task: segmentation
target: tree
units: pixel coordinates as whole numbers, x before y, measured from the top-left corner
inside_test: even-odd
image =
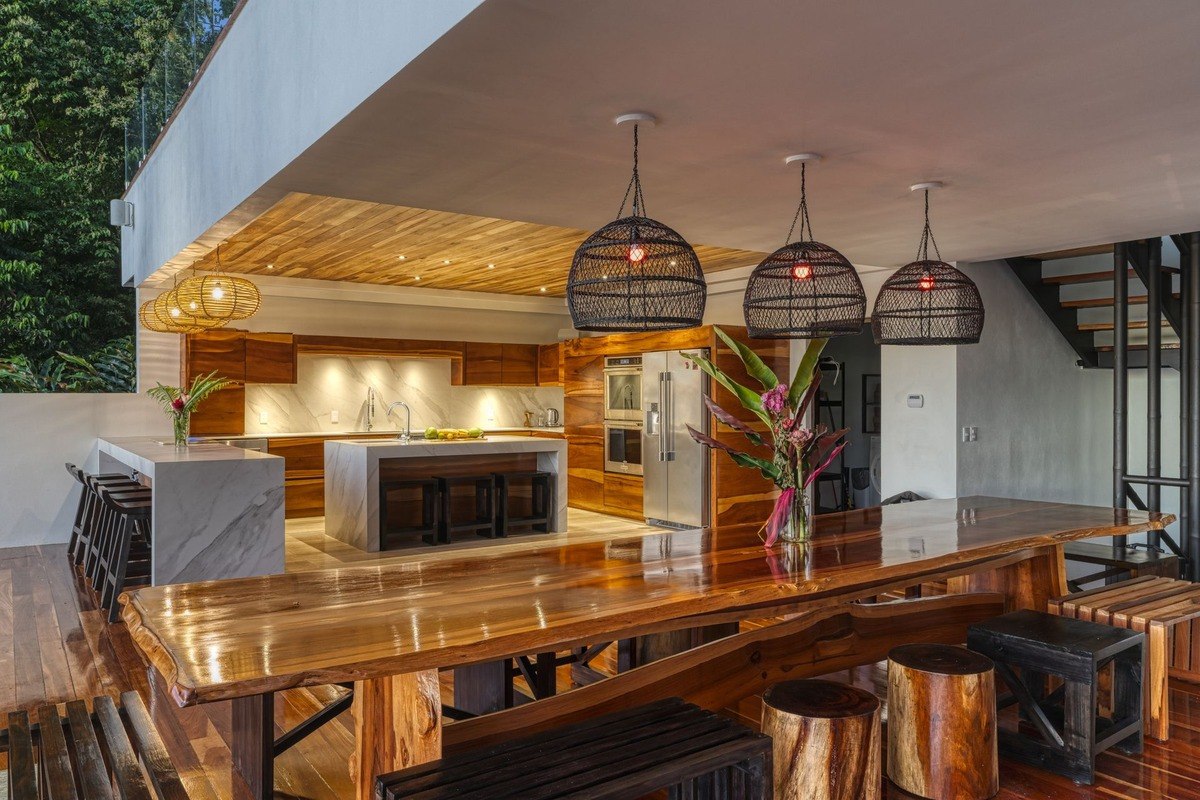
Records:
[[[134,326],[134,291],[120,286],[119,235],[108,223],[107,202],[121,194],[124,183],[124,129],[140,84],[148,73],[181,0],[0,0],[0,360],[41,363],[61,353],[90,356],[111,351],[110,343],[128,339]]]

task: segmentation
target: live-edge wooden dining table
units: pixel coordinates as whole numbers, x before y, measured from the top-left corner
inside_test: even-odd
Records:
[[[1047,598],[1067,593],[1061,544],[1071,540],[1160,530],[1174,519],[1170,515],[1109,508],[986,497],[968,497],[871,508],[818,517],[809,543],[763,548],[755,525],[643,534],[585,543],[548,542],[537,547],[427,559],[418,554],[387,564],[138,589],[121,597],[123,618],[136,644],[180,706],[233,700],[233,762],[256,797],[273,796],[273,693],[290,688],[353,681],[356,752],[351,762],[359,798],[370,798],[374,776],[459,750],[671,695],[717,710],[782,679],[812,676],[881,660],[895,644],[913,641],[962,642],[968,625],[1015,608],[1045,609]],[[765,617],[784,618],[777,624],[743,631],[564,694],[501,712],[443,725],[437,670],[655,633]],[[872,604],[869,598],[914,584],[946,580],[946,595]]]

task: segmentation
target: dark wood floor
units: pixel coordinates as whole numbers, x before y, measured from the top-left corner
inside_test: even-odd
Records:
[[[108,625],[70,569],[63,545],[0,549],[0,711],[136,690],[144,697],[186,781],[208,782],[220,798],[247,798],[249,793],[230,768],[230,710],[227,702],[180,710],[173,705],[142,661],[122,625]],[[1077,787],[1062,778],[1004,761],[1001,768],[1001,800],[1035,799],[1134,798],[1138,800],[1200,798],[1200,688],[1178,683],[1172,687],[1172,739],[1168,745],[1150,742],[1141,759],[1109,754],[1100,756],[1098,781],[1093,787]],[[348,764],[352,743],[349,714],[344,714],[277,760],[277,797],[352,798]],[[275,709],[279,733],[303,719],[341,690],[328,689],[286,691]],[[874,667],[839,676],[879,690],[883,673]],[[739,705],[740,713],[753,718],[754,702]],[[889,798],[907,797],[892,789]]]

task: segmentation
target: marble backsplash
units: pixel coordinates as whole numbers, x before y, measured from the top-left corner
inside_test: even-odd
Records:
[[[245,433],[281,433],[359,431],[366,430],[368,386],[376,390],[375,430],[398,430],[404,426],[404,411],[398,407],[390,419],[384,414],[389,403],[402,399],[411,406],[413,431],[430,427],[523,427],[526,410],[541,415],[549,408],[563,409],[563,389],[556,387],[463,387],[450,385],[451,363],[444,359],[401,359],[331,356],[299,356],[296,385],[247,385]],[[262,413],[266,414],[265,424],[259,420]]]

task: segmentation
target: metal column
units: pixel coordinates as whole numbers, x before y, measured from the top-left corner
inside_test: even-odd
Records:
[[[1128,301],[1128,271],[1126,243],[1116,243],[1114,247],[1114,377],[1113,416],[1114,420],[1113,439],[1113,505],[1117,508],[1126,508],[1127,442],[1127,422],[1128,384],[1127,377]],[[1115,547],[1125,547],[1126,536],[1114,536],[1113,543]]]
[[[1188,359],[1181,364],[1181,382],[1187,383],[1187,469],[1184,475],[1190,483],[1180,504],[1187,507],[1187,528],[1183,530],[1188,538],[1186,549],[1190,559],[1189,576],[1192,580],[1200,579],[1200,497],[1200,232],[1189,233],[1189,250],[1184,280],[1184,331]]]
[[[1147,243],[1147,404],[1147,476],[1158,478],[1161,474],[1161,280],[1162,244],[1161,239],[1149,239]],[[1147,487],[1147,506],[1152,511],[1161,511],[1161,486],[1151,482]],[[1147,539],[1149,544],[1156,547],[1161,543],[1158,532],[1151,532]]]

